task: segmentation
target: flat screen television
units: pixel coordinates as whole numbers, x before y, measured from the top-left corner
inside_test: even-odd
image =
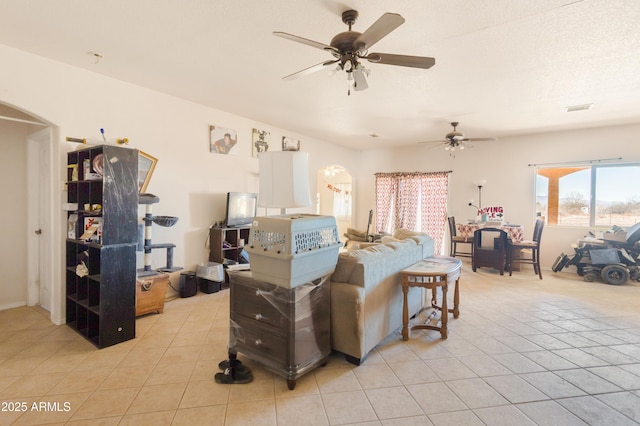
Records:
[[[227,195],[225,226],[230,227],[236,227],[251,224],[257,213],[257,193],[232,192],[228,192]]]

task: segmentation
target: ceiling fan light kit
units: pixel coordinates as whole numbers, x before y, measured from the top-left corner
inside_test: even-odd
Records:
[[[349,96],[352,89],[357,92],[369,88],[366,79],[370,74],[370,70],[364,67],[361,61],[366,60],[375,63],[426,69],[431,68],[435,63],[435,58],[381,53],[368,53],[368,49],[405,22],[404,18],[398,14],[392,13],[385,13],[363,33],[351,30],[358,17],[358,12],[354,10],[347,10],[342,13],[342,20],[348,27],[348,31],[342,32],[334,36],[328,45],[284,32],[272,32],[276,36],[330,52],[337,59],[323,62],[286,76],[282,79],[292,79],[313,73],[331,65],[337,64],[336,71],[343,71],[347,72],[348,90]]]

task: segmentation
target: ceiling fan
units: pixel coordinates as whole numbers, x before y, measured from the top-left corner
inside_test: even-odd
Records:
[[[307,75],[336,64],[336,70],[346,71],[349,84],[348,95],[352,87],[355,92],[365,90],[368,86],[365,76],[369,76],[369,70],[362,65],[362,59],[375,63],[427,69],[435,64],[435,58],[381,53],[369,53],[368,49],[405,22],[404,18],[398,14],[392,13],[385,13],[363,33],[352,31],[352,26],[358,18],[358,12],[354,10],[347,10],[342,13],[342,20],[348,27],[348,31],[342,32],[333,37],[329,45],[311,40],[284,32],[273,32],[274,35],[303,44],[330,52],[335,59],[326,61],[286,76],[282,79],[291,79]]]
[[[493,141],[498,139],[493,137],[475,138],[471,138],[465,137],[463,133],[457,131],[457,127],[459,124],[459,122],[450,122],[451,126],[453,127],[453,131],[446,134],[444,140],[419,142],[420,143],[428,143],[444,145],[446,150],[454,151],[458,149],[472,148],[473,146],[468,142],[483,141]]]

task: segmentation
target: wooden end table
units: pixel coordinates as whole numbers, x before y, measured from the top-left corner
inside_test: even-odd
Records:
[[[435,309],[428,321],[434,317],[437,311],[441,311],[440,327],[426,324],[412,325],[411,329],[428,329],[440,331],[442,339],[446,339],[448,335],[447,325],[448,321],[448,313],[453,313],[455,319],[459,317],[459,280],[462,263],[459,259],[445,256],[435,256],[421,261],[401,271],[401,283],[404,296],[402,337],[404,341],[409,339],[408,294],[410,287],[420,287],[432,290],[431,306]],[[448,309],[447,300],[448,283],[455,281],[453,309]],[[442,306],[437,305],[437,287],[442,288]]]

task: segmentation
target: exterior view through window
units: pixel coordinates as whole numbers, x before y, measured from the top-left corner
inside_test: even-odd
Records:
[[[536,211],[538,216],[544,217],[549,224],[591,227],[595,226],[610,227],[614,225],[628,227],[640,221],[640,164],[629,164],[625,165],[606,165],[570,167],[538,168],[536,179]]]

